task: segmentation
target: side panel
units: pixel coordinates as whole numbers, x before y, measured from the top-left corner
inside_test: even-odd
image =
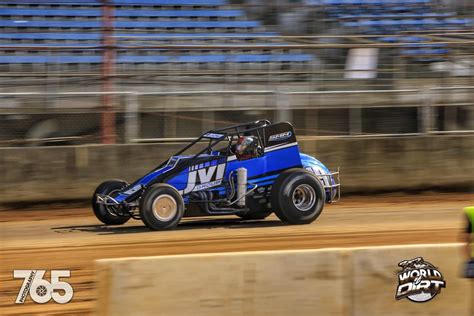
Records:
[[[173,186],[183,195],[190,194],[188,193],[209,189],[215,187],[220,186],[224,180],[224,176],[227,163],[225,157],[198,164],[194,164],[182,171],[177,175],[168,180],[167,183]]]
[[[211,179],[217,180],[222,178],[225,169],[226,157],[222,157],[204,154],[193,160],[196,163],[184,168],[183,164],[187,164],[193,156],[175,156],[171,157],[167,164],[161,168],[154,170],[136,181],[115,197],[116,201],[121,202],[127,199],[132,199],[136,198],[138,193],[142,188],[150,185],[158,181],[167,183],[173,186],[179,191],[188,190],[189,192],[198,190],[193,188],[202,183],[206,183],[211,181]],[[223,163],[223,167],[218,165]]]
[[[263,157],[241,161],[236,160],[234,156],[228,158],[228,167],[226,170],[226,180],[231,171],[243,167],[247,169],[247,175],[250,183],[255,183],[261,180],[276,178],[283,170],[298,167],[302,167],[302,163],[300,157],[298,146],[296,142],[270,148],[266,148]]]

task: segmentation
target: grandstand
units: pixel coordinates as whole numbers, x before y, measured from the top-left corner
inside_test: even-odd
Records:
[[[105,119],[116,124],[119,141],[162,138],[189,137],[208,127],[208,123],[250,120],[265,117],[275,120],[291,120],[300,128],[299,135],[357,135],[367,133],[390,134],[472,129],[470,123],[474,63],[472,45],[474,32],[467,31],[472,25],[472,17],[464,18],[457,12],[433,5],[429,0],[351,0],[288,1],[289,8],[277,8],[261,0],[262,14],[248,1],[201,0],[1,0],[0,6],[0,143],[16,144],[57,141],[84,143],[97,141],[107,133]],[[297,10],[304,11],[306,20],[315,26],[290,32],[279,17],[285,14],[294,19],[295,24],[305,24],[293,14]],[[365,68],[351,67],[366,63]],[[110,114],[117,111],[116,120]]]
[[[224,64],[244,64],[275,63],[293,65],[303,64],[311,61],[314,57],[298,50],[284,49],[252,50],[252,44],[277,43],[270,38],[278,33],[266,32],[259,21],[248,20],[242,10],[231,8],[225,0],[110,0],[113,7],[113,37],[117,46],[115,62],[121,66],[142,64],[154,68],[169,64],[211,66],[218,66]],[[0,51],[0,64],[8,65],[8,72],[22,64],[48,64],[93,65],[102,63],[103,39],[102,0],[61,0],[53,1],[7,0],[0,3],[0,45],[9,45]],[[165,43],[170,44],[197,45],[209,43],[223,44],[222,49],[184,49],[174,50],[156,47]],[[249,46],[245,49],[234,49],[233,45],[243,43]],[[141,49],[128,49],[126,45],[140,45]],[[44,46],[54,48],[53,51],[39,50]]]
[[[452,31],[465,30],[474,26],[474,19],[458,17],[455,12],[438,12],[435,7],[434,1],[430,0],[309,0],[308,4],[323,8],[330,21],[343,26],[347,35],[353,33],[381,36],[373,38],[377,41],[388,43],[407,43],[400,52],[401,56],[410,57],[417,61],[430,62],[443,61],[449,52],[447,45],[430,43],[426,37],[414,36],[413,33],[422,34],[429,31]],[[391,35],[402,35],[400,36],[389,36]]]

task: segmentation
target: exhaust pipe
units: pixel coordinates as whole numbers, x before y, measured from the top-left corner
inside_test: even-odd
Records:
[[[247,169],[245,168],[240,168],[238,169],[237,170],[237,206],[241,207],[245,207],[246,203],[245,202],[245,197],[247,193]]]

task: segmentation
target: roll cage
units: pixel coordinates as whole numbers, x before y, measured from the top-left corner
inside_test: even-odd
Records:
[[[205,153],[211,153],[214,146],[227,139],[228,144],[225,150],[225,156],[232,154],[231,149],[232,142],[235,137],[246,136],[256,136],[258,140],[258,144],[263,148],[265,147],[265,128],[277,124],[273,124],[268,120],[259,120],[253,122],[243,123],[223,128],[210,130],[202,134],[193,141],[170,157],[171,158],[182,154],[197,144],[204,140],[209,142],[206,146],[196,154],[191,155],[191,159],[187,159],[181,167],[185,167],[194,163],[193,160]],[[155,168],[154,170],[161,168],[170,163],[170,159]],[[285,124],[287,124],[291,126],[290,122]]]

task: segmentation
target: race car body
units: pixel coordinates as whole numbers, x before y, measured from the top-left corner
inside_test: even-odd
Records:
[[[283,221],[294,224],[310,223],[316,219],[321,212],[325,202],[333,202],[339,198],[338,172],[332,173],[318,160],[310,156],[300,153],[293,128],[289,123],[284,122],[273,124],[265,120],[261,120],[206,132],[156,168],[141,178],[130,184],[120,180],[107,181],[99,185],[92,199],[92,206],[97,217],[106,224],[122,224],[130,218],[142,219],[148,227],[155,230],[168,229],[176,226],[182,217],[195,214],[202,215],[237,215],[245,219],[262,219],[274,212]],[[197,153],[186,153],[197,149]]]

